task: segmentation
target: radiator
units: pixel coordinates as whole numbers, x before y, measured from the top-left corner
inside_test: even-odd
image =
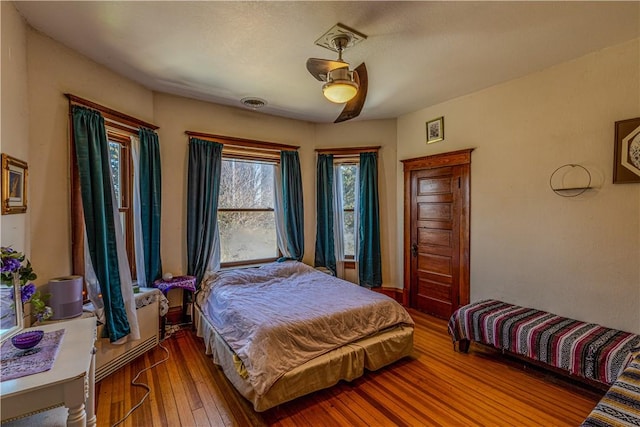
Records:
[[[96,342],[96,362],[95,381],[97,382],[119,369],[154,347],[159,343],[159,305],[158,298],[154,298],[150,304],[137,309],[137,315],[141,339],[120,345],[115,345],[110,343],[108,338],[99,338]],[[146,291],[136,295],[136,299],[150,295]],[[98,325],[97,336],[101,337],[103,325]],[[155,289],[148,292],[155,292],[159,294],[161,293]]]

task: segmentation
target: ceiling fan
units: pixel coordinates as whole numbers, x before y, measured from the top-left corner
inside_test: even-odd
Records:
[[[341,24],[337,24],[314,43],[336,52],[339,57],[335,60],[308,58],[306,65],[307,69],[317,80],[325,82],[322,88],[324,96],[331,102],[345,104],[345,107],[334,123],[342,122],[357,117],[360,113],[364,105],[368,88],[368,77],[365,63],[361,64],[353,70],[349,70],[349,63],[343,61],[342,55],[344,50],[353,46],[360,41],[365,40],[366,36]]]

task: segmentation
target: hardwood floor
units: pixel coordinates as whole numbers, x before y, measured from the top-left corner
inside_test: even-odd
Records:
[[[578,426],[604,393],[569,381],[501,355],[497,351],[473,344],[468,355],[454,352],[446,328],[446,322],[410,309],[416,324],[413,355],[375,372],[369,372],[351,383],[342,382],[332,388],[311,394],[262,413],[255,413],[250,404],[238,393],[204,352],[204,342],[189,330],[179,331],[162,343],[171,353],[168,361],[142,374],[137,381],[150,385],[151,395],[121,426],[393,426]],[[139,371],[164,358],[167,354],[158,346],[96,385],[98,426],[112,426],[145,394],[144,388],[131,386],[130,381]]]

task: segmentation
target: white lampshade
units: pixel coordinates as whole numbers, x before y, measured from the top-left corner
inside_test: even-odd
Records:
[[[341,68],[330,71],[327,76],[327,83],[324,84],[322,88],[324,96],[330,101],[336,103],[345,103],[352,99],[356,95],[359,88],[358,84],[353,79],[353,72],[351,72],[346,68]]]

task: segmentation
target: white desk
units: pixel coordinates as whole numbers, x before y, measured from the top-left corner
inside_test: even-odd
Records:
[[[59,406],[68,407],[67,427],[96,426],[96,420],[94,408],[95,360],[96,321],[94,317],[71,320],[27,329],[38,329],[48,332],[65,328],[65,333],[54,365],[51,370],[11,380],[0,382],[0,409],[2,422],[15,418],[32,414]]]

